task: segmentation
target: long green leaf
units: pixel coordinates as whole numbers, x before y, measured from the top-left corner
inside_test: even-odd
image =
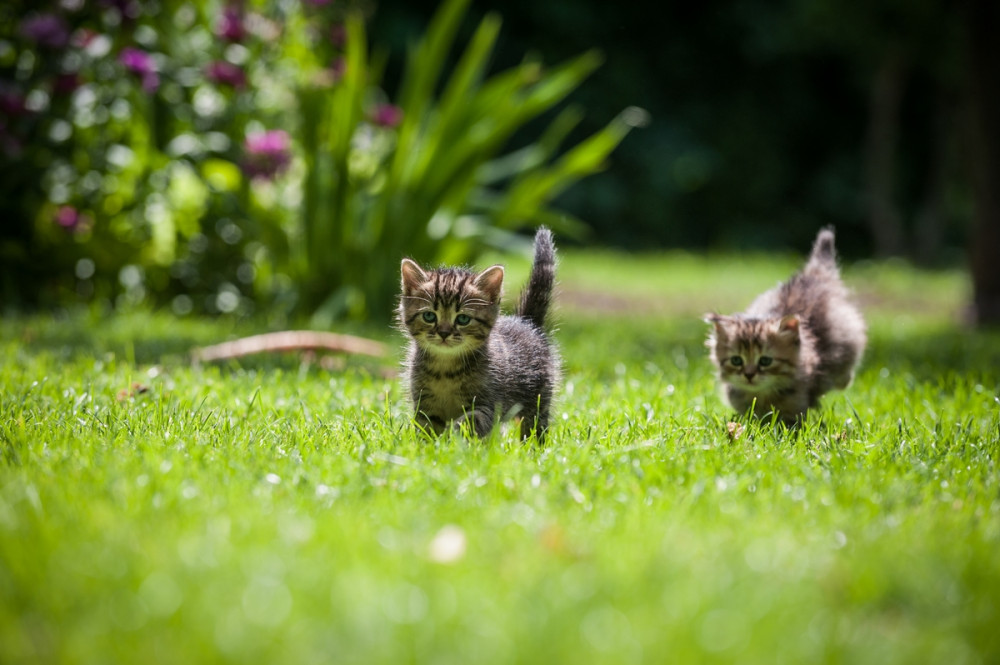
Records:
[[[522,219],[531,217],[532,211],[557,196],[581,178],[601,169],[608,155],[625,137],[635,125],[634,111],[630,109],[616,116],[607,126],[570,150],[550,168],[537,175],[519,177],[510,187],[509,204],[498,216],[497,224],[502,227],[516,226]]]
[[[424,37],[411,54],[400,95],[400,102],[411,120],[402,124],[399,136],[399,149],[390,177],[399,178],[409,156],[416,133],[427,109],[431,106],[436,84],[440,77],[445,59],[452,46],[456,33],[470,0],[446,0],[435,15]]]
[[[481,21],[450,72],[445,67],[470,0],[444,0],[423,38],[412,48],[398,99],[404,115],[394,134],[395,144],[375,179],[351,177],[350,166],[360,136],[391,137],[391,132],[366,126],[363,115],[366,99],[381,73],[384,60],[368,56],[363,24],[356,16],[349,20],[346,76],[331,89],[303,97],[303,121],[319,120],[318,127],[302,133],[308,155],[302,214],[312,303],[323,303],[324,321],[339,310],[381,312],[396,291],[398,257],[405,254],[421,260],[470,261],[485,246],[508,247],[523,241],[514,233],[524,225],[545,223],[562,233],[582,236],[583,222],[548,207],[557,194],[598,169],[629,129],[628,123],[614,122],[557,158],[566,139],[581,120],[582,112],[571,106],[559,112],[535,142],[507,153],[512,137],[529,122],[558,107],[601,63],[597,52],[588,52],[548,69],[532,57],[502,72],[486,74],[499,32],[501,19],[491,14]]]
[[[469,46],[464,52],[446,86],[436,110],[429,119],[426,133],[428,140],[423,151],[419,152],[421,158],[415,168],[414,178],[419,181],[442,149],[446,150],[451,147],[445,143],[445,137],[453,126],[460,123],[466,112],[467,102],[475,87],[482,79],[488,60],[499,32],[501,21],[494,15],[488,15],[481,22]]]

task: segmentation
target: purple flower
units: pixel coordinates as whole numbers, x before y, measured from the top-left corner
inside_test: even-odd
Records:
[[[92,219],[72,206],[66,205],[59,207],[55,213],[55,223],[67,231],[72,232],[76,232],[88,230],[92,224]]]
[[[124,66],[132,72],[139,75],[145,75],[155,71],[155,68],[152,57],[147,52],[131,47],[126,47],[120,52],[119,59]]]
[[[130,47],[126,47],[121,52],[119,56],[119,61],[131,72],[140,77],[143,89],[148,93],[154,92],[159,86],[159,77],[156,71],[154,62],[150,54],[138,49]]]
[[[211,62],[206,68],[206,74],[207,78],[217,84],[227,85],[237,89],[245,88],[247,81],[246,74],[240,66],[224,61],[220,60]]]
[[[0,111],[9,117],[13,118],[28,113],[26,106],[26,100],[23,94],[15,88],[7,86],[0,86]]]
[[[252,178],[272,179],[288,168],[291,160],[290,141],[288,133],[283,130],[266,130],[268,131],[251,133],[246,136],[244,147],[244,158],[242,166],[246,174]]]
[[[65,72],[57,75],[53,82],[53,92],[57,95],[70,95],[82,85],[81,78],[77,72]]]
[[[403,110],[397,106],[389,104],[380,104],[370,110],[368,116],[371,122],[378,126],[383,127],[392,128],[399,125],[403,117]]]
[[[63,48],[69,43],[70,31],[68,26],[62,17],[49,13],[31,15],[21,22],[21,35],[43,47],[55,49]]]
[[[243,20],[243,14],[242,10],[239,6],[232,4],[228,4],[222,11],[217,20],[215,30],[216,34],[226,40],[232,42],[240,42],[245,38],[246,32]]]
[[[330,41],[336,48],[341,49],[345,46],[347,39],[347,33],[345,25],[342,23],[338,23],[331,26],[329,34]]]
[[[55,220],[58,225],[68,229],[74,229],[79,222],[80,218],[79,211],[71,206],[62,206],[55,212]]]

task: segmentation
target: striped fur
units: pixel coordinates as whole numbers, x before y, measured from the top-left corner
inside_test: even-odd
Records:
[[[777,411],[784,422],[791,424],[802,418],[809,408],[817,406],[822,395],[831,390],[847,388],[866,345],[866,326],[860,312],[852,302],[837,269],[833,230],[826,228],[818,234],[806,265],[786,282],[758,297],[744,313],[730,316],[711,314],[705,318],[713,326],[707,343],[729,404],[739,412],[747,412],[752,406],[757,417]]]
[[[540,330],[544,330],[548,311],[550,307],[555,278],[555,251],[551,232],[543,227],[536,232],[534,247],[534,259],[530,275],[527,283],[521,294],[515,313],[519,316],[531,322]]]
[[[497,421],[513,416],[521,420],[521,436],[528,437],[534,428],[540,440],[548,427],[550,406],[560,370],[559,354],[543,328],[550,303],[554,276],[555,252],[550,231],[540,228],[535,239],[535,258],[530,277],[513,316],[500,315],[504,268],[496,265],[479,272],[458,268],[424,269],[408,258],[401,263],[402,291],[398,313],[399,326],[410,338],[403,371],[419,426],[437,433],[468,423],[477,436],[486,436]]]

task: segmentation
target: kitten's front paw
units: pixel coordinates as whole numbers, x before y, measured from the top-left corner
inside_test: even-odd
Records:
[[[447,428],[447,422],[436,416],[429,415],[421,411],[415,419],[414,423],[418,430],[430,436],[440,436]]]
[[[465,414],[453,422],[453,429],[457,432],[481,438],[485,437],[490,433],[494,426],[493,413],[477,409]]]

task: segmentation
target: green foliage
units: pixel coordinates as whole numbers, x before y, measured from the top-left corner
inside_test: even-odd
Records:
[[[502,11],[508,36],[495,56],[500,63],[516,62],[526,47],[553,61],[598,45],[607,61],[572,98],[589,112],[580,129],[591,132],[625,102],[647,108],[652,118],[649,128],[615,152],[614,167],[565,194],[559,207],[587,218],[601,242],[632,248],[662,247],[775,249],[807,244],[816,228],[833,223],[841,231],[839,242],[851,256],[872,254],[866,165],[874,84],[886,54],[898,53],[903,65],[902,100],[895,126],[879,136],[893,145],[892,207],[900,216],[907,252],[922,252],[924,260],[954,260],[964,254],[972,209],[972,177],[962,156],[966,123],[960,109],[969,91],[962,11],[942,0],[875,0],[850,4],[833,0],[715,0],[709,3],[609,3],[598,0],[478,0],[478,11]],[[386,39],[406,30],[436,0],[382,0],[373,31]]]
[[[363,24],[356,16],[348,20],[344,74],[330,85],[307,88],[300,93],[302,108],[301,139],[306,165],[301,236],[291,259],[306,311],[319,308],[317,320],[323,322],[347,312],[357,317],[387,318],[397,289],[399,257],[408,255],[425,262],[459,263],[474,259],[486,247],[508,247],[515,241],[511,233],[525,226],[546,223],[557,231],[579,234],[583,224],[548,207],[554,198],[575,182],[601,169],[606,159],[635,123],[636,112],[624,113],[599,132],[560,153],[563,142],[580,117],[577,109],[566,109],[554,119],[539,139],[516,151],[505,153],[515,132],[562,102],[600,63],[592,51],[548,70],[531,57],[511,69],[488,75],[489,62],[501,28],[499,16],[487,15],[459,56],[453,71],[448,72],[448,59],[469,0],[449,0],[443,3],[420,41],[410,53],[398,100],[402,115],[399,125],[387,127],[372,121],[371,87],[378,86],[381,58],[369,58]]]
[[[486,18],[450,73],[449,59],[468,1],[446,1],[413,54],[396,107],[379,87],[384,56],[370,54],[363,21],[370,8],[368,2],[172,1],[159,3],[46,3],[30,9],[17,3],[0,8],[0,213],[11,222],[0,231],[0,292],[15,305],[101,301],[109,305],[172,304],[174,311],[247,314],[263,304],[278,317],[315,314],[318,325],[342,316],[387,318],[394,295],[399,258],[408,252],[424,260],[461,261],[473,258],[485,247],[510,246],[515,230],[543,222],[568,234],[582,224],[550,209],[552,199],[579,179],[596,171],[629,129],[628,114],[572,147],[562,145],[580,112],[566,109],[539,140],[511,154],[510,138],[519,129],[561,103],[599,64],[592,52],[548,70],[532,59],[494,76],[487,72],[501,23],[497,15]]]
[[[333,373],[296,357],[251,358],[218,366],[191,367],[184,350],[241,332],[227,323],[149,315],[5,319],[0,330],[0,662],[40,662],[558,662],[725,662],[984,663],[1000,658],[996,629],[1000,586],[997,456],[1000,452],[1000,338],[957,328],[953,315],[967,282],[959,273],[921,274],[885,264],[846,270],[847,282],[858,287],[872,325],[872,344],[854,386],[828,397],[799,433],[752,424],[732,440],[705,354],[699,311],[740,307],[796,263],[759,257],[622,256],[562,253],[559,332],[567,372],[555,426],[544,449],[521,444],[512,431],[482,442],[416,437],[398,383],[358,360]],[[528,272],[526,260],[508,266],[515,282]],[[393,340],[387,329],[368,332]]]
[[[247,311],[252,308],[256,247],[250,238],[268,238],[275,218],[255,208],[248,176],[244,175],[247,136],[264,129],[277,114],[268,99],[282,96],[272,77],[282,52],[275,44],[276,25],[285,18],[267,3],[191,2],[172,0],[158,3],[6,3],[0,14],[0,83],[7,98],[24,106],[0,121],[5,147],[0,160],[0,212],[7,221],[0,235],[0,277],[8,303],[53,305],[67,302],[96,300],[120,306],[174,300],[176,311]],[[37,19],[59,27],[58,39],[29,27]]]

